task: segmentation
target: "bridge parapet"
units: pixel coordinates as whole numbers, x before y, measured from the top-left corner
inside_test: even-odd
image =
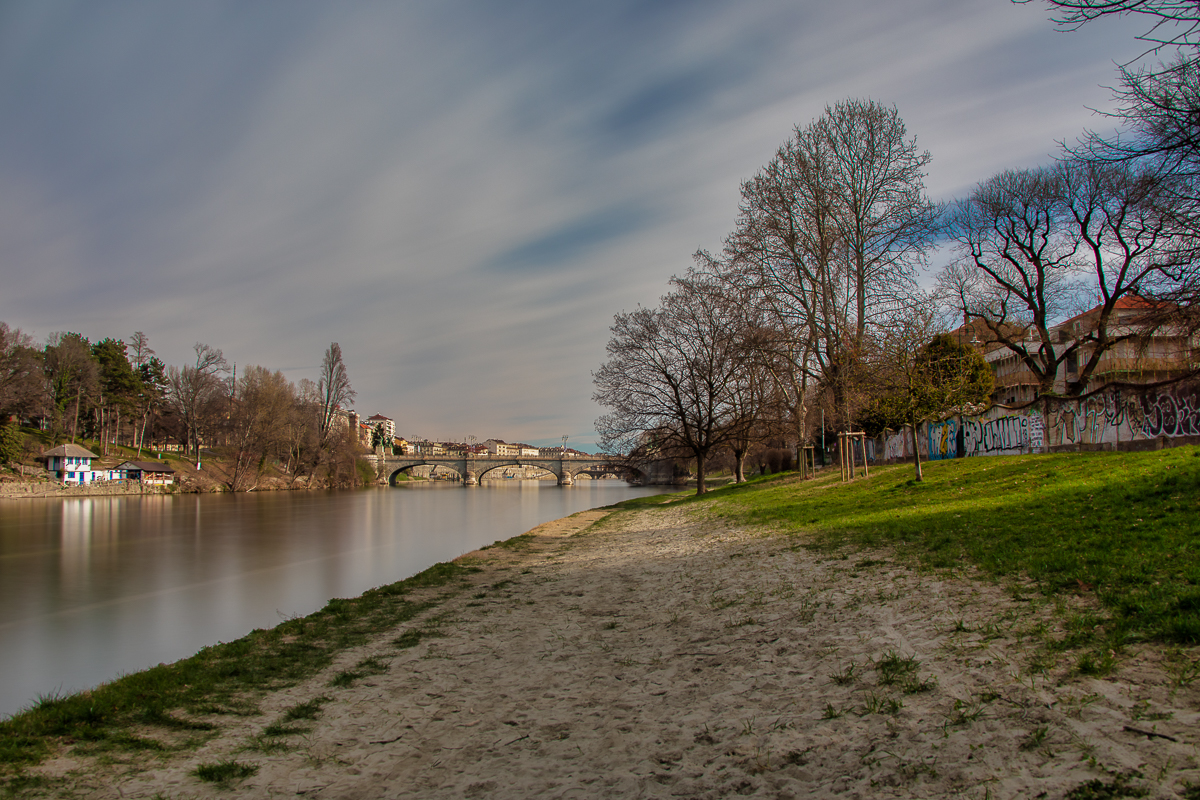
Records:
[[[375,462],[378,472],[387,474],[389,483],[393,482],[395,475],[416,466],[441,466],[455,471],[462,477],[464,485],[477,485],[485,474],[495,469],[512,466],[525,467],[531,466],[545,470],[555,475],[560,485],[567,486],[573,485],[575,475],[586,470],[606,469],[616,472],[628,472],[642,477],[644,473],[640,470],[626,466],[612,456],[579,457],[575,456],[557,457],[527,457],[477,456],[473,454],[456,454],[452,455],[426,457],[418,455],[373,455],[364,457]]]

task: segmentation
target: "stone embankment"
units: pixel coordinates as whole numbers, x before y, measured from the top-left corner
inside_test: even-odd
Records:
[[[170,487],[143,486],[139,483],[94,483],[83,485],[66,485],[52,481],[0,481],[0,499],[60,497],[115,496],[173,493]]]

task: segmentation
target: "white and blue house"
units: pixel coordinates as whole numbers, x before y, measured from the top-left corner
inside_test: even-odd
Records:
[[[91,468],[91,461],[100,457],[85,448],[74,444],[64,444],[44,452],[39,458],[47,461],[47,470],[53,473],[62,482],[68,484],[84,484],[99,480],[109,479],[108,471],[96,471]]]

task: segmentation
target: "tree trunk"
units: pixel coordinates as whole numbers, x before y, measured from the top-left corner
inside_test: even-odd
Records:
[[[705,452],[697,450],[695,454],[697,465],[697,496],[706,492],[705,471]]]
[[[76,401],[73,419],[71,442],[74,443],[77,435],[78,421],[81,399],[82,389],[77,391]]]
[[[137,458],[140,459],[145,438],[145,432],[148,422],[149,410],[147,407],[147,410],[143,416],[143,419],[140,431],[137,432]]]
[[[912,434],[911,436],[914,449],[915,479],[918,482],[923,482],[923,476],[917,433],[918,425],[914,422],[911,427]]]

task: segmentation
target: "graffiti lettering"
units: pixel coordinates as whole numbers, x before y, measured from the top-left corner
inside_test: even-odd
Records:
[[[1198,408],[1196,396],[1177,397],[1169,394],[1161,394],[1142,398],[1144,412],[1143,433],[1147,438],[1155,438],[1161,436],[1171,437],[1200,435],[1200,408]]]
[[[968,457],[983,454],[996,454],[1008,452],[1018,452],[1040,446],[1043,439],[1041,414],[1011,414],[991,420],[981,419],[965,419],[963,424],[965,453]]]
[[[932,423],[928,425],[928,459],[935,460],[952,459],[956,457],[957,419],[951,418],[938,423]]]

